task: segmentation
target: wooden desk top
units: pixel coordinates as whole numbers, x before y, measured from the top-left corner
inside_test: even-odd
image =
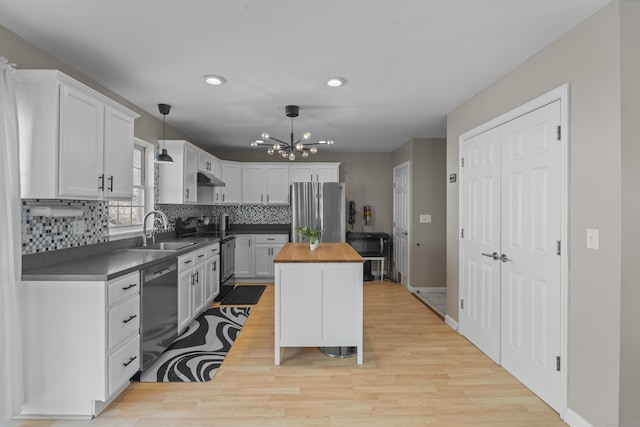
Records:
[[[303,243],[287,243],[274,258],[274,263],[364,263],[363,259],[348,243],[320,243],[316,250],[311,251],[309,247],[309,242]]]

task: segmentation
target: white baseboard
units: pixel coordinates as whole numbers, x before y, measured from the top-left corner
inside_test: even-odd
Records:
[[[572,427],[594,427],[594,426],[573,410],[569,408],[566,412],[566,417],[565,422]]]
[[[456,321],[448,315],[445,315],[445,323],[449,326],[456,331],[458,331],[458,325],[457,321]]]

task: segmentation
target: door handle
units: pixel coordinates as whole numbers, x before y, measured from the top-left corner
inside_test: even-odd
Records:
[[[501,254],[501,255],[498,259],[503,262],[512,261],[514,260],[508,258],[506,255],[507,254]]]
[[[489,257],[493,259],[493,260],[497,260],[500,259],[498,253],[496,252],[491,253],[493,254],[483,253],[481,254],[484,256]]]

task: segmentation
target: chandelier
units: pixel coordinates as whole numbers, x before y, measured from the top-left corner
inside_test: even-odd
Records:
[[[289,105],[285,107],[286,116],[291,118],[291,126],[290,141],[286,142],[269,135],[266,131],[261,134],[262,139],[251,141],[251,147],[255,148],[262,144],[265,144],[267,140],[272,140],[277,141],[267,149],[267,154],[270,155],[277,153],[283,157],[293,161],[296,159],[296,153],[299,153],[303,158],[307,158],[311,154],[317,154],[318,150],[317,145],[331,145],[335,142],[332,140],[322,140],[315,142],[307,142],[311,136],[310,132],[305,132],[300,138],[294,141],[293,123],[293,119],[299,115],[299,107],[295,105]]]

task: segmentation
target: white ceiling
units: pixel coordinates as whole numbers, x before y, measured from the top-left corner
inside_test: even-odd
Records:
[[[284,107],[289,104],[300,105],[300,116],[293,121],[296,136],[306,129],[312,133],[312,139],[331,138],[337,142],[330,150],[380,152],[391,151],[413,137],[446,137],[446,114],[609,3],[608,0],[141,0],[0,0],[0,24],[60,59],[159,118],[157,103],[169,103],[173,107],[166,121],[201,144],[220,149],[244,149],[265,130],[279,138],[288,140],[292,120],[285,117]],[[224,87],[207,86],[201,77],[214,73],[228,79]],[[341,88],[328,88],[324,82],[331,76],[343,76],[349,82]]]

